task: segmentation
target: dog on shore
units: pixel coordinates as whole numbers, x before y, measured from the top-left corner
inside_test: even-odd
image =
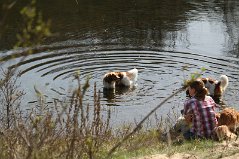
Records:
[[[226,107],[228,108],[225,108],[220,112],[216,114],[216,117],[218,121],[218,126],[214,129],[215,133],[216,136],[219,141],[224,140],[232,140],[237,138],[239,125],[239,112],[235,109],[230,107]]]
[[[135,68],[126,72],[110,72],[105,74],[103,78],[103,84],[105,89],[114,89],[116,87],[130,87],[135,85],[137,81],[138,75],[138,70]]]
[[[236,132],[238,127],[239,127],[239,112],[233,108],[229,107],[224,109],[219,113],[218,121],[218,125],[220,126],[222,125],[226,125],[229,129],[231,132],[238,133]]]
[[[235,140],[237,137],[237,135],[233,133],[229,130],[228,126],[224,125],[219,125],[221,126],[217,126],[214,130],[216,136],[219,141],[226,140]]]

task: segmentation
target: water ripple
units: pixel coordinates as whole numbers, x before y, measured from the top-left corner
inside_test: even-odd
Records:
[[[44,47],[22,61],[12,64],[7,67],[14,68],[18,67],[21,72],[20,80],[26,88],[32,89],[33,85],[38,85],[46,91],[56,98],[67,94],[69,86],[74,87],[73,77],[75,73],[79,71],[82,79],[90,77],[90,85],[97,83],[97,88],[101,90],[102,95],[101,104],[107,106],[117,106],[118,108],[130,106],[136,106],[140,109],[149,110],[164,98],[169,96],[173,91],[181,87],[184,79],[189,77],[191,73],[198,71],[203,67],[207,68],[203,76],[217,78],[222,74],[226,74],[229,78],[230,82],[227,92],[225,94],[225,99],[231,105],[236,105],[239,101],[236,97],[238,95],[239,75],[239,60],[235,58],[219,57],[210,56],[187,52],[182,52],[159,50],[145,50],[132,48],[120,49],[120,46],[112,47],[97,46],[96,49],[90,49],[84,45],[75,44],[67,47],[59,46]],[[126,71],[133,68],[137,68],[139,72],[138,84],[136,88],[128,90],[117,90],[110,92],[103,90],[102,78],[105,73],[111,71]],[[182,93],[166,104],[166,110],[176,105],[180,105],[186,94]],[[93,95],[93,88],[90,88],[85,97],[90,99]],[[9,54],[1,59],[5,60],[14,55]],[[127,111],[126,107],[117,111]],[[49,82],[48,87],[45,85]],[[18,56],[19,60],[22,57]]]

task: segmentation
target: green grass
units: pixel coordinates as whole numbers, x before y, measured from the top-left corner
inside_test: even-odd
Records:
[[[60,102],[56,100],[51,106],[52,110],[35,109],[23,115],[21,113],[22,111],[20,106],[21,98],[24,94],[20,91],[16,85],[16,80],[12,78],[12,74],[6,73],[0,81],[0,99],[2,106],[0,113],[2,120],[0,120],[0,159],[32,159],[30,158],[38,159],[75,159],[79,158],[84,159],[97,159],[106,158],[112,148],[119,143],[121,143],[109,158],[122,159],[134,158],[156,154],[165,154],[169,156],[178,153],[194,154],[200,158],[215,159],[235,154],[238,150],[236,145],[231,147],[227,144],[223,145],[211,140],[202,140],[186,141],[171,134],[171,140],[167,140],[164,136],[165,130],[165,123],[169,124],[166,127],[174,125],[168,121],[156,120],[158,126],[152,127],[149,125],[140,125],[141,127],[131,134],[134,129],[134,124],[128,123],[117,129],[110,127],[111,113],[109,108],[107,115],[102,116],[102,109],[100,103],[100,92],[97,92],[96,83],[94,89],[93,105],[84,104],[83,100],[84,94],[89,86],[88,79],[83,86],[81,86],[79,77],[75,76],[79,86],[72,92],[72,96],[68,98],[65,102]],[[39,102],[35,105],[41,108],[45,107],[43,98],[41,98],[41,93],[38,94]],[[130,134],[128,139],[122,142],[128,134]]]
[[[194,155],[200,158],[204,159],[218,159],[224,157],[233,155],[237,153],[238,153],[238,147],[236,146],[230,146],[230,144],[223,144],[219,142],[211,140],[192,140],[190,141],[176,142],[171,145],[166,144],[168,143],[158,142],[153,142],[151,143],[133,150],[126,146],[123,146],[122,148],[115,152],[112,158],[117,159],[121,159],[138,158],[140,157],[153,155],[160,154],[166,154],[167,156],[171,156],[178,153],[185,154]],[[139,136],[134,136],[137,138],[142,138]],[[142,143],[146,142],[147,144],[147,141],[143,140]]]

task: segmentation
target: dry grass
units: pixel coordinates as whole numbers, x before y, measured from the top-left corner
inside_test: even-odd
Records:
[[[51,106],[52,109],[40,109],[46,106],[40,92],[38,92],[38,102],[35,109],[25,112],[21,108],[21,100],[24,95],[24,91],[20,91],[15,78],[11,72],[3,72],[3,77],[0,81],[0,98],[2,105],[0,112],[1,119],[0,124],[0,159],[43,159],[55,159],[59,158],[74,159],[78,158],[82,159],[87,158],[91,159],[104,158],[129,158],[161,153],[171,155],[181,152],[194,153],[199,154],[203,157],[208,156],[203,151],[209,153],[214,151],[217,143],[210,141],[198,141],[186,142],[175,134],[166,132],[172,129],[173,116],[177,117],[173,109],[171,114],[168,115],[168,120],[164,120],[160,117],[155,116],[157,125],[155,127],[149,126],[149,129],[145,124],[139,123],[125,125],[116,130],[110,126],[110,108],[103,116],[100,100],[100,94],[97,90],[96,83],[94,89],[93,105],[85,104],[83,100],[85,93],[89,86],[88,78],[82,86],[80,78],[77,74],[75,78],[79,86],[71,93],[71,97],[66,101],[62,102],[55,100]],[[121,143],[113,153],[109,155],[110,151],[117,143]],[[231,154],[235,152],[234,149],[229,149]],[[220,153],[220,156],[225,155],[225,153]],[[219,155],[219,152],[214,156]]]
[[[78,75],[76,79],[78,82],[78,88],[73,91],[72,95],[69,99],[69,102],[61,103],[56,100],[54,102],[55,110],[39,109],[33,109],[27,113],[23,113],[20,106],[21,98],[23,94],[16,85],[16,81],[13,75],[6,71],[1,82],[0,89],[2,105],[1,116],[3,120],[1,120],[1,127],[0,158],[20,159],[23,158],[72,158],[101,158],[101,155],[108,149],[104,147],[112,136],[111,129],[109,125],[110,119],[110,111],[108,111],[107,116],[102,116],[100,101],[100,96],[95,83],[94,90],[94,102],[93,106],[87,105],[83,103],[84,94],[89,86],[89,82],[88,79],[82,87]],[[43,103],[39,92],[39,101],[40,107],[43,107]]]

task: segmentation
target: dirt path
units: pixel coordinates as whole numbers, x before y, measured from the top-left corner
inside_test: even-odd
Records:
[[[239,140],[236,141],[232,142],[229,143],[225,141],[216,145],[216,147],[212,155],[218,155],[211,158],[224,159],[239,159]],[[186,153],[176,153],[170,156],[169,156],[166,154],[158,154],[152,155],[136,158],[133,159],[203,159],[201,158],[210,159],[208,156],[209,155],[211,155],[207,153],[206,157],[199,156]],[[231,154],[230,154],[231,152],[235,152]]]
[[[165,154],[160,154],[149,156],[147,156],[140,158],[137,159],[198,159],[196,156],[188,154],[177,153],[169,157]]]
[[[165,154],[156,154],[158,155],[147,156],[139,158],[137,159],[200,159],[200,157],[194,155],[188,154],[177,153],[169,157]],[[234,154],[235,155],[219,158],[222,159],[239,159],[239,153],[238,153]]]

